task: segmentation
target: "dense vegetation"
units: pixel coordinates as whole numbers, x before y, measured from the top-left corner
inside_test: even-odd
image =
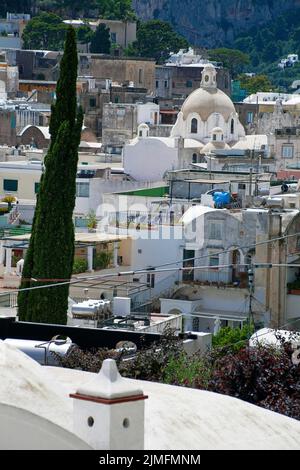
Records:
[[[300,63],[283,70],[277,67],[280,60],[291,53],[300,53],[300,8],[284,12],[271,22],[264,25],[255,26],[236,37],[232,43],[225,45],[226,47],[207,51],[212,59],[222,62],[230,69],[235,79],[242,72],[253,72],[261,76],[267,77],[274,89],[287,91],[294,80],[299,77]],[[88,0],[84,3],[80,0],[14,0],[9,2],[4,0],[0,6],[0,14],[5,15],[6,11],[29,12],[36,15],[44,11],[64,18],[77,17],[98,17],[128,21],[136,19],[131,0]],[[157,20],[143,21],[138,22],[137,41],[126,50],[127,55],[136,56],[154,57],[158,63],[162,63],[170,52],[176,52],[181,48],[187,47],[188,43],[185,38],[176,33],[168,23]],[[47,20],[48,25],[42,25],[39,19],[32,23],[32,31],[29,26],[25,35],[25,47],[32,48],[38,47],[58,50],[62,45],[65,31],[63,25],[59,25],[53,17],[51,22]],[[85,43],[89,42],[94,34],[84,25],[79,33],[80,42]],[[98,41],[97,49],[108,51],[107,43],[101,48]],[[270,89],[269,85],[265,85],[263,90]]]
[[[0,5],[0,15],[1,17],[5,17],[7,12],[16,13],[14,12],[21,13],[30,13],[32,7],[33,1],[31,0],[1,0]]]
[[[241,88],[246,90],[248,95],[253,93],[260,92],[268,92],[276,89],[276,86],[273,84],[271,82],[267,75],[258,74],[253,76],[249,76],[245,74],[242,74],[237,77],[240,81]]]
[[[138,22],[137,33],[137,40],[127,48],[126,54],[130,56],[137,56],[155,58],[158,63],[164,63],[169,56],[171,52],[177,53],[181,48],[187,48],[188,44],[187,40],[174,31],[172,27],[169,23],[159,20],[152,20],[144,22]]]
[[[236,397],[246,401],[300,420],[300,390],[299,386],[300,366],[292,360],[293,350],[289,343],[282,343],[281,347],[277,349],[267,346],[249,347],[246,342],[253,329],[246,326],[243,330],[225,328],[214,338],[212,351],[202,354],[186,355],[181,342],[170,331],[166,331],[158,343],[154,343],[151,347],[142,349],[130,360],[123,361],[125,350],[121,351],[100,349],[95,351],[83,351],[78,348],[71,350],[66,357],[60,359],[60,366],[94,372],[98,372],[104,359],[113,358],[117,361],[120,372],[123,376],[133,378],[208,390]]]
[[[24,42],[24,49],[31,49],[54,50],[62,50],[65,38],[65,35],[68,28],[66,24],[62,22],[62,18],[55,14],[51,13],[40,13],[42,14],[32,18],[25,27],[22,38]]]
[[[106,27],[105,24],[99,24],[96,29],[95,33],[92,33],[91,37],[90,52],[95,53],[101,53],[108,54],[110,53],[111,45],[110,37],[109,28]]]
[[[74,261],[74,228],[72,219],[75,202],[77,165],[78,161],[78,148],[80,140],[83,118],[81,110],[77,110],[76,92],[77,62],[76,36],[73,28],[69,28],[67,33],[64,52],[60,65],[60,75],[56,89],[56,101],[52,108],[49,130],[51,137],[51,143],[45,159],[45,170],[41,179],[34,217],[30,241],[25,260],[21,284],[21,288],[37,287],[69,280],[72,274]],[[20,320],[38,322],[62,324],[66,323],[67,315],[69,285],[65,284],[61,286],[20,291],[18,298],[18,311]]]
[[[133,9],[131,0],[55,0],[1,0],[0,5],[0,15],[5,16],[7,12],[26,13],[37,14],[44,11],[51,12],[68,17],[81,17],[85,16],[90,17],[100,17],[110,19],[121,19],[129,21],[136,18],[136,16]]]
[[[234,40],[233,47],[249,55],[250,59],[250,63],[247,69],[251,72],[267,75],[274,85],[287,89],[295,79],[299,77],[300,68],[299,64],[282,70],[278,68],[278,62],[289,54],[293,53],[300,54],[300,8],[285,12],[285,13],[263,27],[259,26],[254,27],[242,34]]]
[[[181,48],[189,47],[187,41],[182,37],[176,33],[168,23],[158,20],[152,20],[145,22],[138,22],[137,27],[137,40],[124,51],[126,55],[131,56],[155,58],[158,63],[163,63],[169,56],[171,52],[176,52]],[[60,50],[62,49],[67,29],[67,25],[63,23],[62,17],[50,12],[44,12],[30,19],[23,32],[24,49],[41,49]],[[93,53],[102,53],[109,54],[111,51],[111,44],[109,30],[104,24],[100,24],[94,33],[87,24],[85,24],[76,29],[77,38],[78,42],[85,44],[90,43],[90,51]],[[241,57],[247,56],[237,51]],[[240,70],[237,64],[236,69]]]

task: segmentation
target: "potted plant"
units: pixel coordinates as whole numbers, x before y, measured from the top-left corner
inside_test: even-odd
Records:
[[[291,283],[288,283],[287,287],[288,287],[290,295],[300,295],[300,279],[297,279]]]
[[[87,226],[89,231],[94,231],[96,229],[97,225],[97,220],[95,212],[92,210],[88,213],[87,222]]]

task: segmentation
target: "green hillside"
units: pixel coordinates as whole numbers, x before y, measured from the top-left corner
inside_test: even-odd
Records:
[[[239,35],[230,46],[242,51],[250,56],[250,64],[246,67],[247,71],[262,74],[267,74],[271,81],[274,85],[283,89],[288,89],[292,82],[296,79],[300,78],[300,63],[296,64],[292,67],[281,69],[278,66],[280,59],[285,58],[288,54],[295,53],[300,55],[300,8],[296,8],[281,15],[276,19],[263,27],[253,27],[244,34]]]

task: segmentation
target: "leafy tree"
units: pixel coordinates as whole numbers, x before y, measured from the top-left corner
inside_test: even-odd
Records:
[[[292,39],[297,42],[300,42],[300,27],[299,27],[295,29],[291,35]]]
[[[32,4],[32,0],[1,0],[0,5],[0,13],[2,17],[6,16],[6,12],[17,13],[30,13]]]
[[[127,55],[131,55],[154,58],[159,63],[165,62],[168,58],[171,52],[177,53],[181,49],[187,48],[188,44],[187,40],[175,32],[169,23],[159,20],[152,20],[145,22],[139,22],[137,30],[137,40],[127,50]]]
[[[223,66],[229,69],[233,77],[236,77],[237,74],[242,72],[245,66],[249,64],[250,60],[249,55],[235,49],[219,48],[220,49],[215,49],[208,51],[209,58],[214,61],[223,63]]]
[[[78,42],[82,44],[87,44],[92,41],[91,40],[94,34],[92,30],[88,24],[84,24],[84,25],[79,26],[76,31],[77,37]]]
[[[256,75],[251,77],[246,75],[241,75],[238,77],[241,83],[241,88],[247,90],[248,94],[253,94],[259,92],[269,92],[273,88],[272,84],[269,79],[266,75]]]
[[[253,47],[253,41],[251,37],[249,36],[245,37],[240,37],[235,40],[234,44],[235,48],[243,52],[248,53],[250,52]]]
[[[134,11],[132,7],[132,0],[96,0],[98,5],[99,11],[99,15],[103,18],[115,20],[132,21],[136,20],[136,16]]]
[[[76,35],[73,28],[68,28],[64,52],[60,66],[60,75],[56,90],[56,103],[52,106],[52,110],[49,129],[51,137],[50,147],[44,161],[45,169],[41,179],[34,218],[31,237],[24,265],[21,288],[36,287],[71,279],[74,260],[74,228],[72,218],[75,200],[78,153],[83,118],[81,110],[77,111],[76,94],[77,64]],[[30,290],[20,291],[18,296],[19,318],[24,321],[52,323],[66,323],[67,315],[69,286],[65,284],[60,286]]]
[[[24,43],[24,49],[35,49],[58,50],[62,50],[67,29],[67,25],[62,22],[62,18],[52,13],[43,13],[34,17],[27,23],[22,36]]]
[[[90,51],[93,53],[98,53],[109,54],[111,45],[109,28],[104,24],[102,23],[98,25],[96,30],[91,40]]]
[[[254,53],[253,55],[252,53],[251,60],[253,67],[257,67],[259,64],[260,63],[259,56],[258,54]]]
[[[74,18],[77,13],[78,15],[78,12],[85,11],[96,6],[96,3],[92,0],[85,0],[84,2],[81,0],[55,0],[55,4],[57,5],[57,8],[62,8],[68,11],[70,15]]]
[[[233,47],[249,54],[252,66],[250,70],[260,75],[267,75],[271,81],[279,91],[287,92],[290,85],[298,76],[297,64],[290,68],[282,69],[278,68],[278,63],[281,58],[287,57],[288,54],[293,53],[300,54],[300,35],[299,30],[300,12],[300,8],[295,8],[285,12],[270,22],[265,24],[263,28],[259,25],[252,28],[236,37],[231,47]]]

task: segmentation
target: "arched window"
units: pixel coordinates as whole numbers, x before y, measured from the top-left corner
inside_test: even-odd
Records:
[[[191,133],[192,133],[196,134],[198,131],[198,123],[196,118],[193,118],[191,121]]]
[[[234,119],[232,119],[231,122],[231,134],[234,134]]]

